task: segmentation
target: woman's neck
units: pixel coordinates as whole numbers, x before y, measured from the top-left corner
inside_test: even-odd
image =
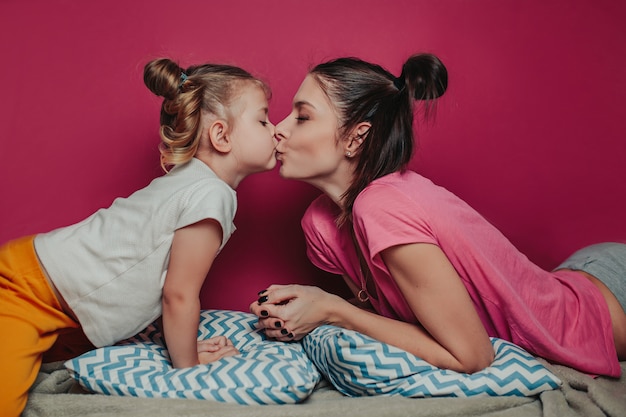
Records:
[[[352,184],[351,179],[353,175],[335,175],[331,177],[319,178],[307,180],[305,182],[309,183],[320,190],[330,198],[338,207],[343,208],[344,195]]]

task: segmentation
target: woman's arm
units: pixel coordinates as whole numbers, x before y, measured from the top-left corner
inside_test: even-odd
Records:
[[[213,220],[204,220],[180,229],[175,232],[171,249],[169,265],[164,285],[162,298],[164,334],[171,359],[174,367],[178,368],[194,366],[199,364],[197,335],[199,323],[200,304],[199,297],[200,290],[208,272],[220,247],[222,236],[222,231],[219,223]]]
[[[420,243],[394,246],[382,252],[382,258],[419,322],[432,338],[432,354],[436,355],[440,367],[469,373],[484,369],[493,361],[494,353],[490,340],[471,299],[460,277],[442,250],[437,245]],[[404,343],[411,343],[409,339]]]
[[[486,332],[460,278],[442,251],[436,245],[422,244],[393,246],[382,253],[382,257],[421,325],[415,325],[391,319],[366,311],[354,306],[337,296],[325,292],[315,287],[297,286],[272,286],[261,296],[268,296],[267,301],[261,304],[254,302],[250,310],[259,316],[268,336],[283,340],[299,339],[318,326],[324,324],[331,324],[361,332],[383,342],[396,346],[416,355],[437,367],[470,373],[486,368],[493,360],[494,352]],[[278,330],[274,325],[280,321],[282,328]],[[262,311],[267,311],[267,319],[263,319]],[[287,300],[286,304],[276,305]]]

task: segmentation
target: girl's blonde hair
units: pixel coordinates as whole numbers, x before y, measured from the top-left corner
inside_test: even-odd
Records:
[[[243,83],[251,82],[261,87],[269,98],[270,90],[266,84],[241,68],[229,65],[213,64],[194,65],[184,69],[168,58],[161,58],[150,61],[144,68],[144,83],[154,94],[163,98],[160,116],[160,129],[161,143],[159,147],[162,167],[167,172],[167,167],[188,162],[197,152],[202,132],[202,116],[209,113],[228,120],[230,116],[228,109]]]

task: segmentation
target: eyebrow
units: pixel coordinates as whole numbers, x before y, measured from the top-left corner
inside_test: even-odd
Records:
[[[294,107],[299,108],[304,106],[308,106],[314,109],[316,109],[316,108],[313,104],[309,102],[304,100],[302,100],[295,102],[293,105]]]

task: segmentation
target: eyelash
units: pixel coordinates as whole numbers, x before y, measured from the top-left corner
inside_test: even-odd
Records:
[[[299,123],[303,123],[305,121],[309,120],[309,118],[305,116],[306,117],[296,117],[297,122]]]
[[[269,122],[265,121],[260,121],[260,122],[264,127],[268,125]]]

